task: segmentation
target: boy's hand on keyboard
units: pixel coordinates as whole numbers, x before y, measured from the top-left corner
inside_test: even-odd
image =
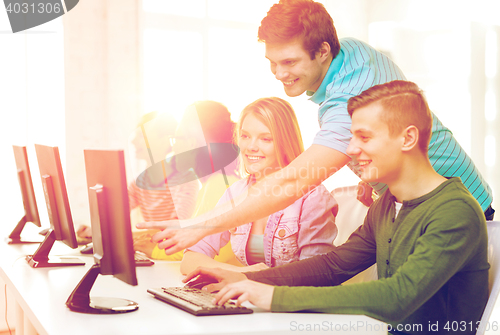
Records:
[[[274,290],[274,286],[249,280],[244,280],[224,286],[216,295],[214,299],[214,304],[222,305],[230,299],[237,299],[236,303],[238,306],[247,301],[258,307],[262,308],[266,310],[271,310],[271,306]]]
[[[151,242],[151,237],[157,232],[159,231],[156,230],[146,230],[148,231],[140,232],[133,232],[133,242],[134,250],[137,251],[143,252],[146,256],[151,257],[152,255],[153,250],[156,245],[155,243]]]
[[[228,284],[245,280],[248,278],[243,273],[226,270],[218,268],[210,268],[198,267],[197,269],[187,275],[183,280],[184,284],[185,283],[198,276],[205,276],[210,277],[218,281],[218,283],[206,285],[203,289],[209,291],[209,292],[218,291],[222,288]]]
[[[92,238],[92,230],[90,226],[84,225],[80,225],[76,233],[77,236],[83,238]]]

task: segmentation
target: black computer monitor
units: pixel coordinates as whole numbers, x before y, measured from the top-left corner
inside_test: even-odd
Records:
[[[70,257],[60,257],[48,256],[53,245],[56,240],[61,241],[73,249],[77,248],[77,242],[71,214],[58,148],[54,147],[35,144],[35,148],[46,202],[50,223],[50,228],[45,236],[44,240],[37,250],[33,255],[28,255],[26,259],[33,268],[41,267],[68,266],[81,265],[86,264],[78,258]]]
[[[89,198],[94,254],[94,264],[77,286],[66,302],[67,306],[73,311],[96,314],[122,313],[137,310],[138,304],[128,300],[117,298],[102,298],[90,297],[90,291],[98,275],[112,275],[130,285],[137,285],[137,281],[134,254],[124,158],[123,150],[84,150],[87,183]]]
[[[17,169],[17,174],[21,192],[24,209],[24,215],[13,230],[8,237],[7,241],[9,244],[28,243],[40,243],[41,239],[34,241],[21,238],[21,233],[27,222],[30,222],[41,228],[41,225],[33,186],[31,176],[28,160],[26,146],[17,146],[13,145],[14,156]]]

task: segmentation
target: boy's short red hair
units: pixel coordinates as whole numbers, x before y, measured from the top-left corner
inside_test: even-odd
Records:
[[[309,0],[281,0],[279,3],[272,6],[267,15],[262,21],[258,31],[258,38],[260,42],[269,43],[284,43],[299,39],[303,41],[303,47],[309,54],[312,60],[324,42],[327,42],[330,46],[333,59],[340,52],[340,45],[334,25],[331,17],[322,4]]]
[[[373,103],[379,103],[383,109],[382,120],[387,123],[390,133],[394,134],[401,131],[408,126],[413,125],[419,130],[419,140],[418,145],[422,152],[427,153],[432,131],[432,115],[422,90],[413,82],[399,80],[395,80],[384,84],[376,85],[362,92],[360,95],[350,98],[348,102],[348,111],[351,118],[355,110],[369,105]]]

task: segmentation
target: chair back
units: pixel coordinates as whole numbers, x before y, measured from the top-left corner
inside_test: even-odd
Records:
[[[331,193],[337,202],[338,204],[338,212],[335,220],[338,230],[337,236],[333,243],[336,246],[343,244],[356,229],[363,223],[368,210],[368,207],[361,203],[357,198],[357,185],[352,186],[347,186],[334,189]]]
[[[489,321],[500,291],[500,221],[487,221],[488,239],[488,261],[490,265],[489,274],[489,292],[490,292],[488,301],[482,316],[480,324],[476,333],[478,335],[483,335],[487,329],[491,328],[491,324],[488,326]]]
[[[333,243],[336,246],[343,244],[356,229],[363,224],[368,208],[357,199],[357,185],[352,186],[348,186],[335,189],[331,192],[332,195],[338,203],[338,211],[335,222],[338,229],[338,233]],[[343,285],[353,283],[365,282],[378,279],[377,268],[376,264],[344,282]]]

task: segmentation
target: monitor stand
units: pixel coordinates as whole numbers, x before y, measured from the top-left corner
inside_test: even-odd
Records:
[[[26,260],[30,266],[34,268],[43,267],[75,266],[84,265],[86,264],[78,258],[74,257],[58,257],[50,256],[49,258],[49,253],[53,245],[56,240],[54,230],[50,229],[46,235],[44,240],[33,255],[26,256]]]
[[[76,312],[92,314],[111,314],[132,312],[138,309],[138,303],[124,299],[108,297],[96,297],[90,298],[90,292],[98,276],[101,272],[100,265],[95,263],[89,270],[71,294],[66,303],[69,309]]]
[[[25,214],[23,217],[18,223],[5,241],[9,244],[19,244],[40,243],[43,241],[41,240],[26,240],[21,237],[21,233],[24,228],[24,227],[27,222],[27,218]]]

